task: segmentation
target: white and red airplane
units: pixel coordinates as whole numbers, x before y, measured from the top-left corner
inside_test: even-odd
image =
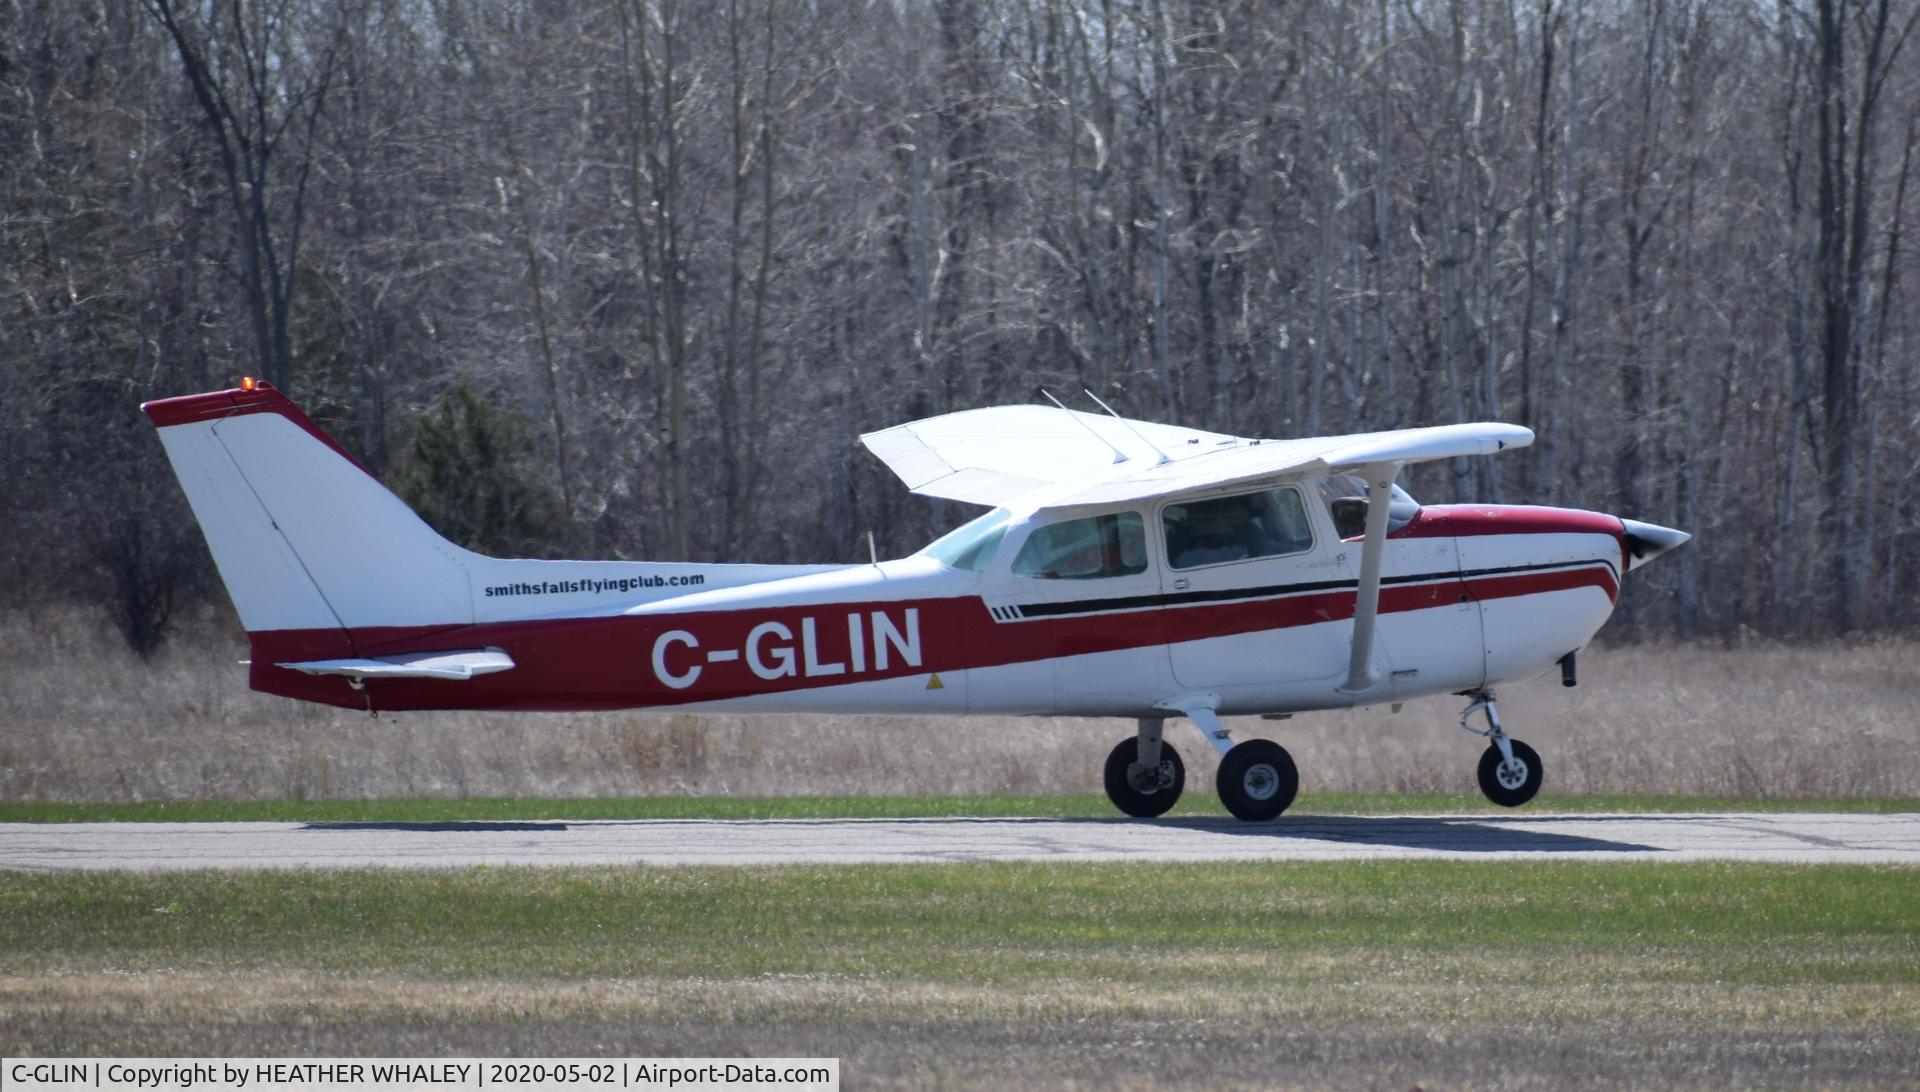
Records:
[[[1482,791],[1498,805],[1525,804],[1543,782],[1539,755],[1502,731],[1492,691],[1560,668],[1572,686],[1575,659],[1611,614],[1624,574],[1689,540],[1683,532],[1588,511],[1492,505],[1420,506],[1394,483],[1404,465],[1525,447],[1534,435],[1524,427],[1490,422],[1285,441],[1250,439],[1040,405],[1006,406],[951,413],[865,435],[862,441],[915,492],[993,509],[907,558],[861,565],[795,566],[494,559],[444,540],[278,391],[248,379],[240,388],[145,403],[250,638],[253,690],[368,711],[443,709],[573,710],[651,708],[776,712],[1117,716],[1138,722],[1105,762],[1106,792],[1125,814],[1157,817],[1180,797],[1186,776],[1177,750],[1161,743],[1164,720],[1183,716],[1222,754],[1216,788],[1227,809],[1243,820],[1273,819],[1293,801],[1299,780],[1289,752],[1270,740],[1232,741],[1222,715],[1281,715],[1455,693],[1471,699],[1460,724],[1491,740],[1477,767]]]

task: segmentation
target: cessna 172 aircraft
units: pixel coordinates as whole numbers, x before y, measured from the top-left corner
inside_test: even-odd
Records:
[[[1624,575],[1688,540],[1683,532],[1589,511],[1488,505],[1420,506],[1395,484],[1407,464],[1495,453],[1532,442],[1528,428],[1494,422],[1281,441],[1243,438],[1050,406],[1004,406],[951,413],[863,435],[862,441],[917,494],[988,506],[992,510],[906,558],[850,567],[494,559],[444,540],[275,388],[247,379],[240,388],[146,403],[251,642],[251,688],[292,698],[372,711],[439,709],[581,710],[667,707],[725,711],[1113,716],[1137,721],[1105,762],[1105,790],[1127,815],[1160,816],[1181,796],[1186,775],[1178,751],[1161,740],[1165,719],[1186,718],[1222,756],[1215,787],[1227,809],[1244,821],[1274,819],[1295,799],[1299,775],[1286,749],[1264,738],[1233,742],[1222,715],[1281,715],[1455,693],[1470,699],[1460,724],[1491,740],[1477,768],[1482,789],[1495,803],[1516,807],[1536,795],[1544,773],[1539,755],[1501,729],[1493,689],[1560,668],[1572,686],[1576,656],[1609,617]]]

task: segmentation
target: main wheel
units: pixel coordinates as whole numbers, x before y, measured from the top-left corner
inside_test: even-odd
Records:
[[[1498,746],[1489,746],[1479,761],[1477,775],[1483,794],[1495,804],[1506,807],[1515,807],[1525,804],[1535,796],[1543,783],[1544,771],[1540,758],[1532,748],[1519,740],[1509,739],[1513,757],[1513,763],[1505,762]]]
[[[1278,744],[1267,740],[1253,739],[1237,744],[1223,757],[1217,775],[1216,785],[1219,797],[1230,813],[1243,821],[1264,821],[1277,817],[1293,802],[1298,790],[1298,773],[1290,754]]]
[[[1176,803],[1184,788],[1184,764],[1175,747],[1162,742],[1158,771],[1149,771],[1145,786],[1135,787],[1128,774],[1138,755],[1137,738],[1129,738],[1120,742],[1110,753],[1104,768],[1105,789],[1110,799],[1124,814],[1142,819],[1161,816]]]

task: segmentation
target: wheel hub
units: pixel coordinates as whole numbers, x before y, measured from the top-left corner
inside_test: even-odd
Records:
[[[1137,764],[1131,767],[1128,772],[1128,780],[1133,789],[1144,794],[1150,794],[1170,787],[1173,782],[1173,769],[1171,761],[1163,759],[1157,767],[1148,767]]]
[[[1510,790],[1517,790],[1524,786],[1528,778],[1529,772],[1526,763],[1516,757],[1510,760],[1501,762],[1497,767],[1495,773],[1496,778],[1503,787]]]
[[[1248,797],[1261,802],[1275,797],[1279,787],[1278,771],[1271,765],[1262,763],[1249,767],[1243,777],[1243,787]]]

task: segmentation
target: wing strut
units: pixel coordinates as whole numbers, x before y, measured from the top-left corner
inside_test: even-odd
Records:
[[[1382,564],[1393,484],[1401,467],[1399,463],[1375,463],[1364,466],[1361,471],[1368,484],[1368,505],[1360,575],[1355,606],[1348,678],[1340,689],[1344,692],[1357,694],[1372,688],[1377,681],[1372,675],[1371,660],[1378,609]]]

